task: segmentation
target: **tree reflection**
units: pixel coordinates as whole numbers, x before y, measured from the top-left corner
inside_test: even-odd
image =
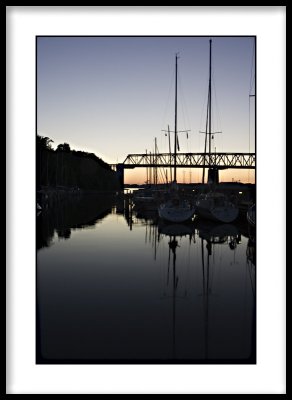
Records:
[[[48,247],[52,244],[55,231],[59,239],[67,240],[71,238],[72,229],[82,229],[87,226],[93,226],[101,220],[111,213],[112,206],[114,203],[114,196],[112,195],[105,196],[91,195],[60,197],[56,196],[50,203],[48,207],[43,210],[36,218],[36,248],[38,250],[44,247]]]

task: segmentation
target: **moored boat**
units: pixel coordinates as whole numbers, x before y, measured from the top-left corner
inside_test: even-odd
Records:
[[[178,56],[176,53],[175,66],[175,112],[174,135],[174,179],[172,183],[169,191],[166,195],[166,201],[161,203],[158,208],[159,217],[167,221],[177,223],[184,222],[190,220],[193,216],[195,211],[190,202],[182,197],[179,191],[177,183],[177,170],[176,161],[178,141],[177,136],[177,64]]]
[[[209,193],[199,195],[195,203],[196,206],[195,211],[196,215],[200,216],[200,217],[220,222],[227,223],[233,222],[238,217],[239,211],[238,207],[233,204],[223,193],[215,192],[207,192]]]

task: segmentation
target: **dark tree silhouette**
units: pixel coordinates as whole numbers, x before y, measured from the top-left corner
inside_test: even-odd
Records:
[[[51,142],[52,144],[53,142],[53,140],[47,137],[42,137],[44,136],[37,135],[37,139],[36,144],[39,149],[44,150],[52,150]]]
[[[119,188],[119,183],[116,177],[116,173],[111,169],[110,165],[105,162],[94,154],[82,151],[71,150],[70,145],[66,142],[58,145],[55,151],[50,144],[54,141],[47,137],[37,135],[36,140],[36,185],[38,191],[45,187],[55,187],[63,190],[67,188],[71,190],[78,188],[78,190],[110,190]]]
[[[70,146],[68,143],[62,143],[64,144],[59,144],[57,147],[56,151],[59,152],[65,152],[69,153],[71,151]]]

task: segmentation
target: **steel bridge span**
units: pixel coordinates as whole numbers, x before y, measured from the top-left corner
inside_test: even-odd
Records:
[[[175,161],[175,155],[167,153],[159,153],[157,154],[146,153],[142,154],[128,154],[123,163],[111,164],[111,167],[118,172],[122,187],[124,183],[124,169],[145,168],[169,168],[174,167],[176,160],[176,168],[203,168],[207,169],[211,172],[213,171],[217,175],[217,179],[219,179],[218,172],[220,170],[229,169],[255,169],[256,160],[255,159],[255,153],[210,153],[212,154],[204,153],[178,153]]]
[[[255,153],[214,153],[210,154],[200,153],[180,153],[176,155],[176,167],[181,168],[210,168],[225,169],[229,168],[244,169],[255,169]],[[143,167],[143,168],[150,167],[167,168],[174,167],[175,161],[175,157],[173,154],[165,153],[154,154],[147,153],[143,154],[129,154],[126,158],[123,163],[111,165],[114,167],[119,168],[129,169]]]

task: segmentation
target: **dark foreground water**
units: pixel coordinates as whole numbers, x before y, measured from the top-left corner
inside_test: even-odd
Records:
[[[171,225],[162,224],[153,212],[131,212],[123,202],[110,195],[106,198],[86,196],[63,202],[37,216],[37,271],[36,316],[37,330],[36,357],[37,363],[245,363],[255,363],[256,343],[255,286],[255,240],[244,218],[235,224],[222,225],[196,219],[191,224]]]

